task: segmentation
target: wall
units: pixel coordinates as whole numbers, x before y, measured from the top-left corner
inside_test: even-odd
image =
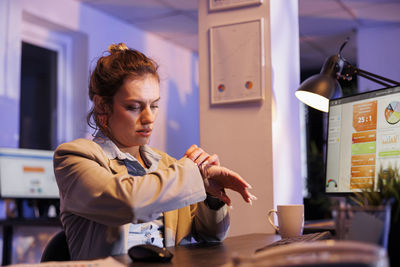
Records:
[[[72,132],[60,142],[67,141],[75,138],[88,136],[85,120],[85,116],[90,104],[87,96],[88,68],[94,65],[97,58],[103,54],[111,43],[125,42],[128,46],[143,52],[157,61],[160,65],[161,91],[160,116],[150,144],[164,150],[179,158],[192,143],[198,143],[198,77],[197,72],[198,56],[187,49],[182,48],[91,8],[76,1],[64,0],[57,1],[45,0],[1,0],[0,29],[0,92],[0,118],[2,122],[0,132],[0,146],[18,147],[19,85],[20,68],[19,63],[22,34],[24,23],[36,23],[41,26],[50,28],[55,32],[71,38],[78,55],[73,63],[74,69],[81,68],[71,75],[71,91],[65,97],[69,103],[59,115],[64,112],[69,112],[68,120],[63,130]],[[192,114],[185,117],[181,114]]]
[[[278,204],[297,203],[302,203],[302,186],[300,166],[300,140],[299,105],[293,94],[299,83],[299,53],[297,1],[286,0],[284,1],[265,1],[260,5],[220,11],[208,11],[208,1],[199,1],[199,44],[200,90],[199,94],[200,108],[200,144],[207,152],[219,154],[222,164],[240,173],[253,187],[252,191],[258,198],[251,207],[245,203],[238,194],[229,192],[233,205],[230,235],[236,235],[259,232],[274,232],[273,228],[268,225],[266,218],[267,211]],[[209,29],[213,26],[253,20],[259,18],[264,18],[264,43],[265,65],[263,69],[265,76],[264,100],[255,102],[220,105],[210,105]],[[241,61],[233,64],[241,65]]]
[[[358,67],[369,72],[400,82],[400,52],[398,46],[400,39],[400,27],[397,25],[386,25],[379,27],[369,27],[359,28],[357,35],[357,57]],[[360,92],[383,88],[383,86],[359,76],[358,79],[358,87]]]

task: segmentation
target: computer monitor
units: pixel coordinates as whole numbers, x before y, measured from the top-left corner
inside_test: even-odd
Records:
[[[364,188],[376,185],[377,174],[381,167],[384,169],[390,165],[393,167],[400,167],[400,87],[392,87],[359,94],[332,100],[329,105],[326,170],[326,176],[325,193],[349,193],[360,191]]]
[[[56,182],[53,169],[53,151],[28,149],[10,148],[0,148],[0,197],[3,198],[30,199],[59,199],[59,191]]]

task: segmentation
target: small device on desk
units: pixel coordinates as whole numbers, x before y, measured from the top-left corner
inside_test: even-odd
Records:
[[[128,254],[133,261],[159,262],[168,262],[172,259],[173,255],[172,253],[165,248],[163,248],[148,244],[144,244],[146,245],[137,245],[132,247],[128,250]]]

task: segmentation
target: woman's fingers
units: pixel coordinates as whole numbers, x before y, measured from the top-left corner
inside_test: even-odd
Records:
[[[208,160],[207,158],[208,164],[212,165],[216,165],[219,166],[220,164],[219,158],[216,154],[212,154],[214,155],[209,156]]]
[[[190,159],[197,164],[200,160],[204,159],[210,155],[207,154],[200,148],[195,145],[193,145],[185,152],[185,156],[186,156]],[[197,163],[196,161],[197,159]]]
[[[205,186],[207,193],[219,199],[225,203],[229,206],[231,206],[231,201],[230,199],[219,184],[212,180],[207,180],[207,183],[206,181]]]
[[[197,145],[193,144],[185,153],[186,154],[184,155],[189,157],[190,154],[197,148],[198,148]]]
[[[242,195],[243,199],[250,204],[257,198],[249,192],[248,189],[251,189],[251,185],[249,184],[237,173],[224,167],[220,166],[219,158],[216,154],[210,155],[196,145],[192,145],[185,153],[185,157],[186,156],[199,166],[199,168],[205,181],[205,186],[208,193],[218,198],[227,204],[231,206],[231,200],[222,189],[226,188],[237,192]]]
[[[246,188],[252,189],[250,188],[252,188],[250,184],[245,181],[239,174],[227,168],[220,166],[218,167],[222,168],[221,173],[224,178],[224,183],[232,189],[236,191],[235,189]]]
[[[253,200],[257,200],[257,197],[252,194],[247,190],[250,189],[251,189],[251,185],[250,185],[246,182],[240,176],[240,180],[236,177],[231,180],[231,185],[227,185],[226,189],[227,188],[228,188],[237,192],[241,194],[241,195],[245,201],[251,204]]]
[[[251,204],[253,200],[258,199],[247,190],[251,189],[251,185],[246,182],[240,175],[235,172],[221,166],[209,165],[201,169],[203,174],[203,178],[208,179],[208,186],[210,190],[216,190],[216,189],[220,190],[224,188],[230,189],[239,193],[243,198],[247,202]]]
[[[210,165],[208,164],[215,165],[219,165],[219,159],[217,155],[215,154],[211,156],[201,148],[194,144],[185,152],[185,156],[186,156],[199,166],[202,165]]]
[[[199,167],[199,165],[206,164],[207,166],[208,162],[209,155],[203,151],[203,152],[199,154],[196,158],[195,160],[194,158],[194,163],[196,163]]]
[[[238,191],[242,196],[242,197],[245,201],[251,205],[252,205],[253,200],[257,200],[257,197],[250,193],[247,189],[248,188],[246,188],[239,192],[240,191]]]

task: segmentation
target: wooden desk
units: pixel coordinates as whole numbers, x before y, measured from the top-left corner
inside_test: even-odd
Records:
[[[160,263],[132,262],[128,255],[115,256],[114,258],[128,266],[140,267],[141,266],[152,266],[169,267],[173,266],[208,267],[218,266],[230,262],[232,257],[236,253],[242,256],[249,256],[253,254],[255,250],[280,239],[280,235],[268,234],[250,234],[248,235],[236,236],[227,238],[224,242],[220,243],[204,244],[196,244],[184,246],[173,247],[167,248],[174,254],[171,263]]]

